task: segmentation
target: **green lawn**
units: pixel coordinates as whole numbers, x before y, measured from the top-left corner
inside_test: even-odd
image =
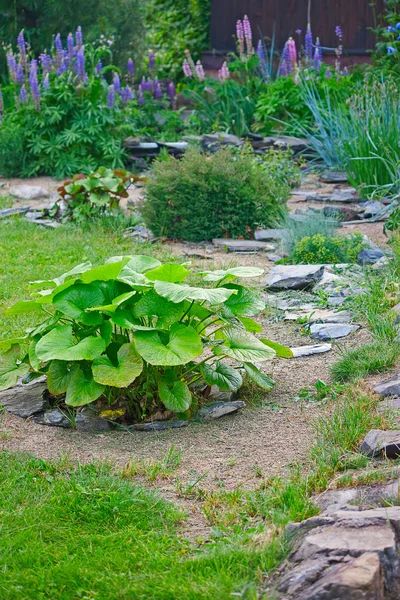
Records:
[[[282,556],[282,549],[274,544],[266,551],[252,544],[246,549],[237,543],[222,541],[196,548],[177,534],[183,519],[182,512],[153,493],[112,475],[106,467],[90,465],[73,468],[67,463],[50,463],[27,456],[2,453],[0,457],[0,594],[1,600],[50,600],[191,599],[228,599],[235,591],[241,599],[256,600],[257,573],[271,569]]]

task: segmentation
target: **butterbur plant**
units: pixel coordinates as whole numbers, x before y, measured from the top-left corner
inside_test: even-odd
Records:
[[[193,287],[184,283],[190,272],[184,264],[164,264],[148,255],[111,257],[105,264],[96,267],[84,262],[54,280],[32,282],[31,300],[18,302],[7,311],[10,316],[31,312],[37,315],[37,325],[29,329],[24,337],[0,341],[0,390],[11,388],[21,376],[24,382],[45,374],[50,395],[72,408],[97,402],[103,407],[122,408],[127,420],[138,420],[160,408],[179,413],[191,409],[197,382],[216,385],[220,390],[235,391],[242,386],[242,372],[263,389],[270,390],[274,382],[256,367],[254,363],[268,361],[278,354],[290,358],[291,351],[255,335],[263,330],[253,317],[264,309],[264,303],[258,294],[238,282],[240,278],[259,277],[263,269],[248,267],[231,268],[225,271],[207,271],[202,274],[208,287]]]

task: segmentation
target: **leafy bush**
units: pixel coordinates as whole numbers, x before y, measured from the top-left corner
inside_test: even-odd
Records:
[[[375,63],[375,67],[378,67],[380,71],[386,75],[390,74],[398,77],[400,70],[400,52],[399,29],[400,16],[398,12],[399,5],[398,0],[384,0],[384,12],[381,17],[379,25],[375,28],[374,32],[377,38],[376,50],[373,56]]]
[[[132,174],[118,169],[112,170],[102,167],[97,171],[92,173],[88,176],[82,175],[75,175],[72,181],[67,181],[57,189],[65,207],[62,211],[61,216],[64,221],[72,220],[78,222],[83,222],[91,219],[100,217],[106,213],[114,212],[119,206],[120,199],[129,197],[127,190],[134,181],[139,179]],[[56,215],[61,211],[57,206]]]
[[[65,396],[65,404],[71,408],[96,402],[127,413],[130,419],[139,419],[160,407],[179,413],[189,410],[193,401],[193,385],[201,380],[222,390],[237,390],[242,385],[240,366],[255,383],[268,390],[274,383],[254,366],[254,361],[265,361],[281,353],[290,357],[290,351],[265,340],[260,340],[252,334],[263,329],[251,318],[264,309],[264,303],[257,294],[237,283],[237,278],[260,276],[263,269],[243,267],[203,273],[205,282],[217,284],[214,288],[194,287],[183,284],[190,271],[178,264],[163,264],[149,256],[137,255],[111,258],[106,264],[92,268],[91,263],[82,263],[54,280],[33,282],[32,300],[18,302],[8,310],[8,314],[17,315],[32,312],[40,314],[37,325],[28,330],[25,337],[0,341],[0,389],[6,389],[16,384],[20,376],[26,381],[46,373],[49,392],[55,396]]]
[[[240,154],[227,147],[210,156],[205,155],[196,150],[189,150],[181,161],[172,157],[156,161],[148,180],[146,197],[141,210],[144,219],[148,227],[158,236],[164,235],[173,238],[198,241],[221,237],[251,237],[257,226],[273,226],[285,212],[284,202],[289,198],[289,186],[274,173],[268,173],[245,152]]]
[[[305,237],[295,245],[291,259],[294,264],[311,264],[352,263],[356,262],[357,256],[365,244],[362,234],[355,233],[348,237],[339,236],[335,237],[324,236],[320,234],[316,234],[311,237]]]
[[[283,229],[283,248],[286,254],[292,255],[294,249],[297,244],[306,237],[310,238],[317,234],[330,238],[335,236],[338,225],[338,220],[331,218],[327,219],[324,215],[322,211],[312,211],[299,220],[293,218],[288,214],[282,223]]]

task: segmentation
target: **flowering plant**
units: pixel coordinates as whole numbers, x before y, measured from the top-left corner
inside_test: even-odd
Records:
[[[373,30],[378,40],[374,56],[376,65],[388,73],[392,73],[398,75],[400,71],[400,13],[398,0],[385,0],[385,8],[382,25]]]

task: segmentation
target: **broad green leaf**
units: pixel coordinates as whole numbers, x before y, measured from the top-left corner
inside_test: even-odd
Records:
[[[245,317],[240,317],[242,316],[238,317],[238,318],[248,332],[259,333],[263,331],[263,329],[261,325],[252,319]]]
[[[188,301],[184,301],[184,311],[188,316],[192,317],[194,316],[201,320],[205,320],[215,314],[211,311],[200,304],[195,302],[193,303]]]
[[[56,286],[60,286],[62,284],[68,279],[73,276],[81,274],[90,269],[93,265],[89,262],[85,262],[78,265],[74,267],[69,271],[65,273],[58,277],[51,280],[41,280],[30,282],[30,287],[34,289],[39,287],[43,287],[45,285],[50,285],[54,283]]]
[[[236,267],[229,269],[225,270],[205,271],[200,274],[205,275],[204,280],[207,281],[219,282],[226,278],[233,279],[241,277],[241,278],[245,278],[258,277],[264,274],[264,270],[256,267]]]
[[[65,393],[69,386],[73,373],[79,368],[78,364],[71,364],[65,361],[53,360],[50,364],[47,373],[47,383],[50,394],[59,395]]]
[[[100,311],[111,312],[111,313],[116,311],[120,305],[135,295],[136,295],[136,291],[131,291],[133,292],[128,292],[120,295],[113,299],[111,304],[101,306],[97,306],[86,309],[89,311]]]
[[[38,358],[36,354],[36,345],[38,340],[36,339],[32,339],[31,343],[30,341],[28,352],[29,360],[31,366],[34,371],[39,371],[41,367],[41,362]]]
[[[25,337],[13,338],[12,338],[0,340],[0,352],[4,352],[7,351],[14,346],[16,346],[27,341],[27,336],[23,336]]]
[[[102,356],[94,360],[92,364],[93,377],[95,381],[103,385],[121,388],[128,387],[141,373],[143,369],[143,360],[137,353],[134,344],[123,344],[118,352],[118,366],[113,365],[107,356]]]
[[[96,400],[103,394],[105,387],[95,381],[90,373],[85,374],[80,367],[73,372],[66,394],[66,403],[67,405],[76,407],[86,405]]]
[[[206,383],[211,386],[216,385],[221,391],[237,391],[242,385],[242,378],[239,371],[230,366],[219,361],[212,365],[208,365],[205,363],[200,367],[200,371]]]
[[[35,301],[19,301],[6,310],[6,315],[14,315],[25,314],[35,312],[42,312],[43,310],[40,304]]]
[[[110,280],[117,279],[121,271],[126,264],[129,260],[129,257],[124,257],[120,262],[114,262],[102,265],[91,269],[82,274],[81,280],[85,283],[90,283],[94,281],[106,281]]]
[[[145,272],[156,268],[161,266],[161,262],[158,260],[152,257],[144,255],[137,255],[128,257],[130,260],[125,266],[123,270],[124,273],[128,274],[132,272],[139,274],[145,273]],[[121,260],[126,257],[114,257],[121,259]]]
[[[113,326],[112,328],[112,323],[109,321],[104,321],[104,322],[100,327],[100,335],[104,340],[107,347],[110,344],[112,336]]]
[[[146,272],[146,276],[149,280],[154,281],[158,280],[163,281],[175,283],[181,283],[186,279],[190,272],[184,267],[178,264],[168,263]]]
[[[104,301],[104,295],[98,285],[92,284],[86,284],[78,283],[59,293],[54,296],[53,303],[57,310],[70,317],[75,320],[80,321],[88,325],[96,325],[102,323],[103,319],[100,315],[87,313],[86,309],[101,305]]]
[[[60,318],[60,315],[53,315],[47,319],[36,327],[28,328],[26,329],[26,333],[29,334],[29,337],[33,337],[37,335],[41,334],[52,328],[56,325]]]
[[[177,323],[171,329],[169,333],[160,333],[156,331],[136,331],[134,334],[134,340],[137,350],[145,361],[153,365],[173,366],[185,364],[202,354],[203,348],[201,338],[193,328]]]
[[[267,375],[262,373],[251,363],[244,363],[244,367],[247,374],[250,379],[260,387],[265,390],[270,391],[274,387],[275,383],[273,379]]]
[[[25,363],[20,363],[19,361],[21,354],[21,350],[19,346],[14,346],[4,353],[0,355],[0,391],[5,390],[15,385],[20,377],[24,376],[29,370],[29,366]]]
[[[239,361],[248,362],[269,360],[276,356],[275,351],[268,347],[262,342],[249,332],[243,330],[232,326],[225,328],[219,332],[225,341],[225,343],[213,348],[214,354],[221,356],[226,356]]]
[[[122,328],[134,331],[137,330],[149,331],[153,331],[158,329],[157,327],[149,326],[145,326],[141,325],[139,321],[133,317],[131,313],[127,310],[120,310],[112,315],[110,321]]]
[[[56,360],[72,361],[87,360],[93,360],[102,354],[106,347],[106,341],[101,337],[90,336],[83,339],[77,343],[73,338],[72,327],[69,325],[62,325],[56,327],[39,340],[36,346],[36,354],[39,360],[43,361]]]
[[[159,382],[158,390],[160,399],[168,410],[176,412],[184,412],[190,408],[192,401],[192,395],[187,385],[182,381],[177,381],[171,386],[164,382]]]
[[[35,297],[38,304],[52,304],[55,296],[59,293],[66,289],[67,289],[75,284],[75,280],[69,280],[64,283],[52,289],[48,289],[37,292],[31,293],[32,297]]]
[[[150,290],[135,304],[134,311],[134,315],[139,318],[147,317],[152,318],[157,318],[157,328],[167,328],[180,319],[185,311],[184,302],[176,304],[158,295],[154,290]]]
[[[208,302],[212,305],[223,303],[231,296],[235,293],[235,290],[230,290],[223,288],[210,289],[193,287],[160,281],[156,281],[154,287],[155,291],[161,296],[175,303],[179,303],[185,300],[203,300]]]
[[[278,357],[289,359],[294,357],[293,353],[291,349],[287,347],[277,343],[265,338],[261,338],[261,342],[262,342],[269,347],[273,349]]]
[[[224,304],[227,315],[231,314],[237,316],[251,317],[258,314],[265,309],[265,302],[261,299],[259,295],[242,286],[233,284],[226,284],[226,287],[231,290],[236,290],[237,293],[228,298]]]

